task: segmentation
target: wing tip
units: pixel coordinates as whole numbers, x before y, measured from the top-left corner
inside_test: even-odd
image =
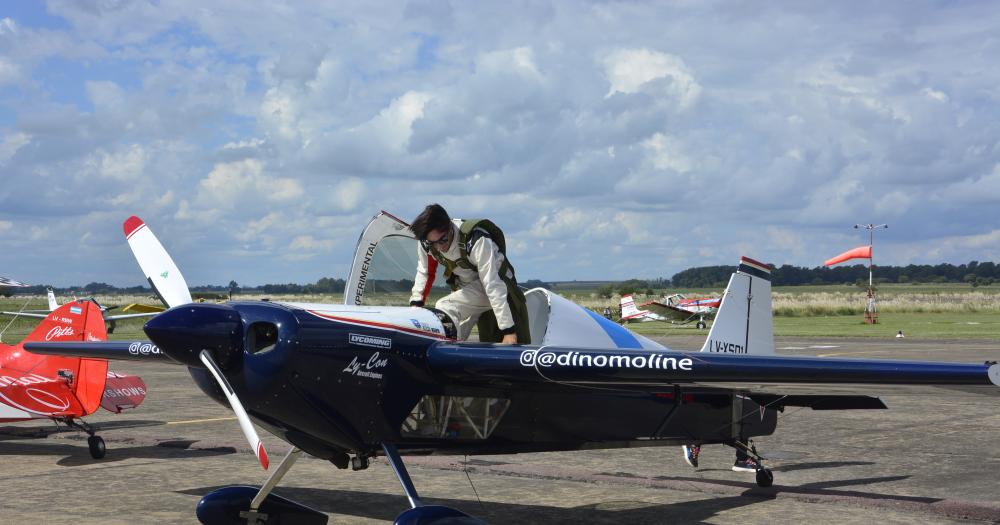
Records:
[[[987,375],[990,382],[996,386],[1000,386],[1000,364],[995,363],[990,365],[987,371]]]

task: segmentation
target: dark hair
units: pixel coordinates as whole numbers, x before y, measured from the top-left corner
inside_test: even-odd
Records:
[[[426,240],[427,236],[431,231],[440,230],[448,230],[451,225],[451,220],[445,209],[440,205],[435,203],[427,206],[414,220],[409,228],[414,234],[418,240]]]

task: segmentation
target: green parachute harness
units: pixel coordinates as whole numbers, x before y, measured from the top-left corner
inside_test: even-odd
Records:
[[[507,290],[507,300],[515,323],[514,327],[519,344],[529,344],[530,334],[526,301],[523,293],[517,284],[514,270],[507,257],[504,234],[494,223],[486,219],[469,219],[462,222],[457,240],[460,253],[460,258],[454,261],[445,258],[435,246],[431,246],[429,251],[438,263],[444,265],[444,275],[453,292],[459,288],[454,269],[461,268],[478,272],[478,268],[468,258],[469,252],[477,241],[483,237],[491,238],[505,258],[498,271],[500,279],[505,283]],[[487,342],[500,342],[504,333],[499,329],[495,313],[491,309],[480,315],[477,324],[480,341]]]

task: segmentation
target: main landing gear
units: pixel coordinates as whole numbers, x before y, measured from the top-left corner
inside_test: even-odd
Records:
[[[395,446],[384,442],[382,446],[386,457],[401,484],[410,504],[411,508],[397,516],[394,525],[431,525],[435,524],[460,525],[486,525],[486,523],[453,508],[436,505],[424,505],[420,500],[416,490],[401,458]]]
[[[744,445],[743,446],[748,455],[754,459],[758,467],[756,471],[756,482],[758,486],[764,488],[772,486],[774,478],[773,474],[771,470],[763,467],[763,458],[756,450],[755,446],[751,440],[748,445],[750,446]]]
[[[106,445],[103,439],[95,433],[95,429],[90,425],[83,421],[79,421],[70,418],[62,421],[69,427],[79,430],[88,434],[88,446],[91,457],[95,459],[103,459],[106,455]]]

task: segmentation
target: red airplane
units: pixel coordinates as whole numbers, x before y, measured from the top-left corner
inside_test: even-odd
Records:
[[[87,433],[89,450],[92,457],[98,460],[106,455],[104,440],[96,434],[93,427],[80,419],[93,413],[100,407],[115,413],[138,406],[146,396],[146,387],[141,378],[109,371],[107,359],[100,359],[36,355],[22,349],[25,342],[84,341],[106,341],[105,321],[98,305],[90,300],[78,300],[63,305],[52,312],[18,345],[0,344],[0,422],[13,422],[47,418]]]

